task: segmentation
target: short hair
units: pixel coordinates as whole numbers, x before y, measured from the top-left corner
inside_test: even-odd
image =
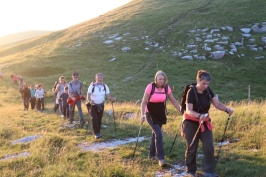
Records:
[[[160,70],[156,72],[154,79],[154,83],[157,84],[157,79],[158,75],[163,75],[165,79],[165,84],[164,82],[163,87],[168,83],[168,79],[167,78],[166,73],[161,70]]]
[[[211,77],[211,76],[207,71],[203,70],[199,70],[197,73],[196,80],[203,81],[201,80],[205,80],[209,82],[210,82],[212,78]]]
[[[103,73],[97,73],[95,76],[95,77],[102,76],[103,78]]]
[[[66,86],[65,85],[64,90],[68,90],[68,86]]]

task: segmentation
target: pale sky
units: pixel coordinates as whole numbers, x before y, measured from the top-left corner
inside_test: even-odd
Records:
[[[44,30],[51,31],[60,30],[74,25],[88,20],[92,18],[96,17],[109,11],[125,4],[132,0],[0,0],[0,36],[4,36],[6,35],[24,31],[35,30]]]

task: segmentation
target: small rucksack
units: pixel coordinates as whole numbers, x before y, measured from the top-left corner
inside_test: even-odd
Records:
[[[186,99],[187,93],[190,88],[192,88],[193,91],[195,95],[196,103],[198,103],[199,102],[197,94],[196,85],[196,83],[192,83],[192,84],[187,85],[183,88],[182,93],[180,98],[180,102],[181,112],[183,115],[186,109]],[[211,96],[209,91],[209,87],[208,86],[206,90],[207,94],[207,95],[210,101],[211,101]]]

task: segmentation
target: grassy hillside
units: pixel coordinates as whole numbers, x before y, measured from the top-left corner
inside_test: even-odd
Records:
[[[146,85],[152,81],[156,71],[162,69],[168,74],[170,86],[175,88],[174,93],[176,97],[180,94],[183,86],[194,81],[197,70],[206,69],[211,73],[213,80],[210,86],[216,94],[219,94],[219,99],[235,109],[235,113],[230,122],[226,136],[232,143],[222,148],[221,156],[216,172],[223,177],[259,177],[264,176],[266,163],[265,128],[265,70],[266,59],[255,60],[254,57],[265,55],[264,45],[260,38],[266,34],[250,32],[257,46],[264,50],[253,51],[245,44],[250,44],[249,38],[243,38],[239,28],[249,27],[258,22],[260,27],[265,21],[264,10],[266,6],[266,0],[240,0],[236,1],[222,0],[211,1],[201,0],[134,0],[128,4],[91,20],[51,34],[35,38],[20,44],[0,50],[0,65],[4,75],[4,79],[0,81],[0,147],[0,166],[1,176],[104,176],[154,176],[157,171],[165,171],[158,168],[158,164],[147,159],[149,140],[141,142],[136,152],[136,157],[133,162],[132,155],[135,143],[132,143],[96,153],[91,151],[85,152],[78,147],[79,143],[103,142],[137,136],[139,129],[139,118],[140,105],[134,105],[135,101],[142,98]],[[52,113],[53,103],[51,91],[54,82],[62,75],[69,81],[74,70],[80,73],[80,78],[84,83],[84,93],[97,72],[103,72],[105,76],[105,83],[109,85],[111,92],[117,99],[115,106],[117,131],[115,135],[113,121],[109,115],[105,113],[103,123],[108,126],[102,130],[102,139],[96,140],[82,128],[70,129],[60,126],[65,122]],[[46,114],[30,111],[24,111],[17,87],[8,81],[10,73],[15,73],[24,77],[25,81],[29,84],[36,82],[43,83],[45,90],[49,92],[45,98]],[[234,28],[233,32],[223,31],[213,33],[229,38],[229,44],[242,41],[245,45],[238,47],[238,51],[233,55],[227,53],[221,60],[211,59],[208,52],[202,49],[204,43],[196,43],[195,38],[197,34],[203,37],[202,33],[198,34],[198,29],[210,28],[206,34],[211,34],[210,30],[219,28],[229,26]],[[185,150],[185,141],[179,136],[172,152],[169,151],[179,126],[182,117],[169,104],[168,109],[168,124],[163,127],[166,161],[172,164],[182,164]],[[218,148],[217,144],[223,132],[227,117],[225,113],[212,108],[210,112],[214,126],[215,151],[217,155]],[[189,44],[198,44],[198,54],[205,56],[207,60],[185,60],[175,54],[180,52],[190,54]],[[12,141],[23,137],[40,134],[40,138],[30,143],[11,145]],[[30,156],[1,161],[4,156],[24,152],[29,152]],[[150,129],[146,123],[142,128],[141,136],[150,137]],[[136,113],[135,119],[124,119],[125,113]],[[248,85],[251,85],[251,97],[252,101],[248,104],[246,100],[248,96]],[[105,110],[112,110],[111,105],[107,102]],[[197,172],[201,173],[199,157]],[[122,51],[123,47],[130,47],[129,51]],[[83,104],[83,112],[86,112]],[[199,155],[203,150],[199,149]]]
[[[46,114],[35,112],[37,111],[23,111],[22,103],[16,88],[7,81],[9,80],[3,80],[7,82],[1,82],[0,103],[0,113],[1,117],[0,132],[0,143],[1,147],[0,156],[0,169],[2,177],[15,176],[44,176],[48,177],[63,176],[95,176],[112,177],[110,176],[122,177],[126,176],[131,177],[141,176],[150,177],[154,176],[156,172],[165,170],[158,167],[157,161],[147,160],[149,143],[149,138],[151,131],[146,121],[142,127],[140,136],[148,138],[144,141],[139,143],[137,147],[135,160],[132,158],[135,143],[131,143],[111,149],[104,150],[99,152],[87,151],[83,151],[77,146],[82,143],[94,143],[109,142],[115,139],[121,139],[137,137],[140,126],[139,118],[140,110],[140,104],[136,105],[131,102],[114,104],[116,123],[116,134],[114,131],[114,126],[112,118],[108,114],[104,113],[103,124],[108,127],[102,129],[102,138],[96,141],[91,133],[87,134],[83,128],[73,129],[62,126],[66,121],[52,113],[53,103],[46,102]],[[216,173],[223,177],[262,177],[266,172],[265,168],[266,148],[265,138],[266,134],[265,128],[266,124],[265,116],[266,103],[265,102],[252,102],[248,104],[244,102],[239,103],[231,102],[229,106],[234,108],[235,114],[231,117],[225,137],[226,141],[230,140],[231,144],[222,147],[219,162],[216,169]],[[185,141],[179,134],[179,125],[182,118],[169,103],[168,106],[168,123],[163,127],[164,139],[164,144],[166,159],[167,163],[182,165],[185,151]],[[227,118],[225,113],[211,108],[210,113],[214,125],[215,155],[217,155],[219,148],[217,144],[222,136]],[[37,134],[39,138],[29,143],[11,145],[12,141],[28,136],[36,136]],[[7,160],[2,160],[8,156],[22,153],[29,154],[29,156],[16,158]],[[201,174],[201,159],[202,149],[199,147],[198,166],[198,173]],[[134,113],[137,114],[130,119],[123,118],[126,113]],[[176,142],[171,153],[169,152],[176,134],[178,135]],[[112,110],[111,105],[107,103],[105,110]],[[83,111],[86,116],[85,108],[83,105]],[[78,120],[77,115],[74,119]]]
[[[52,32],[50,31],[23,31],[25,32],[21,32],[0,37],[0,49],[17,44],[21,43],[31,38],[38,37],[36,36],[41,36]]]
[[[251,84],[251,99],[257,99],[264,98],[265,89],[261,84],[265,82],[264,71],[265,59],[255,60],[255,56],[264,55],[265,51],[254,52],[247,48],[239,49],[237,54],[233,55],[226,54],[224,58],[220,60],[213,59],[188,61],[172,55],[173,51],[179,52],[183,49],[187,49],[186,45],[190,43],[191,37],[187,30],[207,28],[219,28],[223,26],[231,26],[235,29],[232,33],[220,32],[222,34],[230,37],[229,44],[232,42],[241,41],[240,28],[245,27],[257,22],[263,22],[264,12],[256,9],[263,9],[266,5],[265,1],[248,1],[244,0],[234,1],[208,1],[204,0],[192,1],[181,1],[171,0],[165,1],[135,0],[128,4],[94,19],[54,33],[0,51],[0,65],[10,67],[2,69],[8,75],[14,72],[25,77],[28,82],[36,81],[44,83],[44,87],[48,90],[52,84],[61,74],[69,79],[73,70],[79,71],[82,81],[89,83],[93,80],[95,73],[102,72],[106,75],[105,80],[110,86],[119,101],[141,99],[144,87],[152,80],[155,73],[160,68],[168,74],[170,85],[175,87],[179,94],[184,85],[194,81],[197,69],[206,69],[213,75],[213,81],[210,86],[218,94],[220,99],[228,101],[247,99],[247,87]],[[253,37],[257,37],[258,45],[262,45],[259,37],[263,35],[253,33]],[[124,52],[120,49],[130,46],[131,50]],[[158,42],[158,47],[153,47],[144,43],[148,42],[154,45]],[[112,44],[103,44],[107,40],[114,40]],[[114,36],[123,38],[115,41]],[[245,54],[245,57],[237,57],[241,54]],[[115,57],[114,62],[108,61]],[[209,56],[208,52],[203,55]],[[149,46],[149,50],[144,49]]]

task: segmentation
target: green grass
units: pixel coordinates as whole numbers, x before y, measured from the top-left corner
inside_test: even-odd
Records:
[[[83,92],[85,93],[96,73],[101,72],[105,74],[104,81],[118,101],[115,105],[117,130],[117,135],[114,134],[113,120],[105,113],[103,123],[109,127],[103,130],[103,139],[96,141],[106,141],[117,138],[137,137],[140,123],[137,117],[131,120],[124,120],[123,115],[129,112],[139,113],[140,105],[134,105],[135,101],[142,98],[146,85],[151,82],[157,70],[162,69],[167,73],[170,86],[175,88],[174,93],[177,99],[180,95],[183,87],[187,84],[195,81],[196,72],[200,69],[205,69],[211,73],[213,80],[210,85],[215,94],[219,94],[219,100],[231,105],[235,109],[235,113],[230,122],[226,136],[232,140],[237,139],[241,140],[222,148],[220,162],[217,166],[216,172],[222,176],[231,177],[239,177],[262,176],[266,173],[265,166],[265,101],[265,59],[255,60],[254,56],[265,55],[265,51],[253,52],[246,48],[239,50],[238,54],[244,53],[245,57],[227,55],[221,60],[208,59],[203,61],[196,60],[188,61],[172,55],[171,51],[179,51],[191,41],[192,37],[188,34],[188,30],[199,28],[219,28],[223,26],[231,26],[235,29],[232,33],[221,32],[221,35],[228,35],[230,39],[229,43],[242,40],[239,28],[251,26],[253,23],[266,21],[264,17],[265,1],[261,0],[216,1],[196,0],[185,1],[179,0],[133,0],[129,4],[91,20],[77,25],[6,48],[0,50],[0,63],[4,76],[4,80],[0,80],[0,121],[0,143],[1,147],[0,156],[22,152],[30,151],[31,157],[0,161],[1,176],[146,176],[153,176],[158,169],[158,164],[147,160],[149,141],[140,142],[136,153],[137,157],[133,163],[131,157],[134,147],[133,143],[99,153],[83,152],[77,147],[77,143],[86,142],[91,143],[95,141],[92,135],[87,135],[85,140],[85,129],[61,129],[62,119],[52,114],[53,103],[51,89],[55,80],[62,75],[70,82],[72,71],[79,72],[80,78],[84,83]],[[24,112],[18,89],[8,81],[10,73],[15,73],[22,76],[29,85],[35,82],[42,83],[47,93],[45,99],[47,114],[41,114],[33,111]],[[168,153],[182,117],[178,115],[172,106],[168,106],[168,124],[163,128],[166,157],[167,162],[176,163],[184,158],[185,146],[184,140],[179,136],[172,152]],[[212,109],[210,113],[213,118],[215,143],[221,138],[227,117],[225,113]],[[29,144],[10,145],[11,141],[25,136],[39,134],[41,138]],[[124,38],[119,41],[115,41],[112,48],[103,43],[110,36],[117,33]],[[160,51],[153,47],[145,51],[145,41],[146,35],[153,44],[158,43],[164,46]],[[150,128],[145,124],[140,135],[150,137]],[[258,45],[262,45],[261,38],[264,34],[252,34]],[[247,103],[249,84],[251,88],[251,104]],[[131,51],[123,52],[121,48],[126,46],[130,47]],[[111,105],[107,103],[106,110],[111,109]],[[112,62],[108,61],[114,56],[116,60]],[[167,29],[170,23],[172,30]],[[140,40],[132,40],[136,36]],[[201,171],[199,162],[199,172]]]

